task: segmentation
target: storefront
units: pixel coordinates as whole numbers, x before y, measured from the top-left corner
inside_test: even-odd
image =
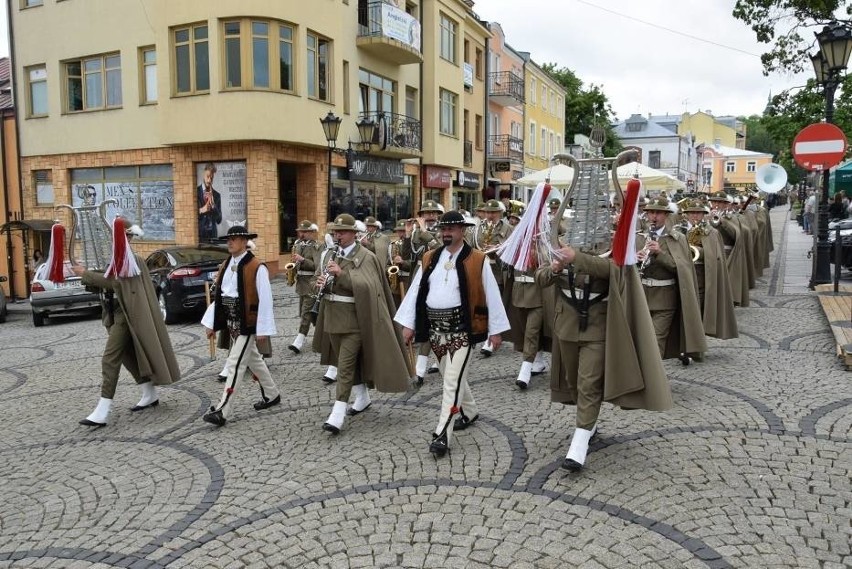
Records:
[[[412,200],[414,177],[405,173],[405,166],[401,161],[384,159],[360,154],[353,154],[350,158],[350,168],[332,168],[332,184],[328,201],[328,210],[327,221],[331,221],[340,213],[348,213],[361,220],[372,215],[381,222],[384,229],[394,228],[396,220],[412,217]]]
[[[428,200],[436,201],[446,206],[445,195],[445,191],[451,187],[452,181],[452,171],[447,168],[431,165],[425,165],[423,169],[422,181],[423,189],[421,193],[421,203]]]
[[[458,170],[453,181],[453,207],[456,209],[464,209],[473,214],[475,209],[483,200],[480,175],[473,172]]]

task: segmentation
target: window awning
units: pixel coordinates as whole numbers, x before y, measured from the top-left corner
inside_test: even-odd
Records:
[[[8,222],[0,226],[0,233],[4,233],[16,230],[24,231],[29,230],[40,232],[50,232],[55,222],[54,220],[31,219],[33,220],[16,220]]]

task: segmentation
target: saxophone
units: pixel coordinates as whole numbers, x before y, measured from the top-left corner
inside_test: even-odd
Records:
[[[292,261],[283,266],[286,273],[287,286],[294,286],[297,279],[297,275],[300,263],[292,262]],[[291,251],[291,257],[297,253],[297,248],[303,246],[305,242],[300,239],[294,241]],[[299,254],[303,252],[302,250]]]
[[[389,262],[390,264],[387,269],[387,274],[390,288],[393,292],[398,288],[399,282],[398,274],[400,270],[398,266],[393,263],[393,259],[400,254],[402,242],[402,240],[400,239],[390,243],[389,248]]]

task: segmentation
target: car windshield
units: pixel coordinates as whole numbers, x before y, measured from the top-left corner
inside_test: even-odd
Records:
[[[48,264],[45,262],[38,266],[35,271],[33,279],[34,281],[47,280],[49,268]],[[65,260],[63,266],[64,277],[67,279],[72,278],[79,278],[73,273],[71,261]]]
[[[208,261],[221,261],[229,256],[228,251],[213,249],[201,249],[193,248],[191,249],[181,249],[168,251],[169,256],[173,259],[173,266],[201,263]]]

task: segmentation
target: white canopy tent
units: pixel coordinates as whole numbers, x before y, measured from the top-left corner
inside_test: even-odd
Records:
[[[569,166],[562,164],[557,164],[552,166],[532,173],[518,179],[516,183],[522,185],[535,187],[538,184],[544,182],[549,178],[551,186],[566,187],[570,186],[574,176],[574,169]]]
[[[686,189],[686,184],[670,174],[657,170],[637,162],[633,162],[617,168],[617,177],[623,190],[626,186],[627,182],[636,174],[642,182],[645,190],[656,192],[663,191],[672,192]],[[612,189],[612,182],[610,182],[611,188]]]

